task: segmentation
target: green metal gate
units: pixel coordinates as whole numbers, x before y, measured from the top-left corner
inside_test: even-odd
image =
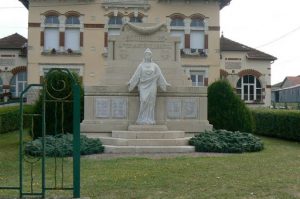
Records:
[[[28,114],[24,112],[24,105],[23,100],[20,100],[20,120],[19,143],[19,182],[17,186],[2,186],[0,189],[17,190],[20,198],[29,197],[34,197],[45,198],[46,194],[46,191],[61,190],[73,190],[73,198],[80,198],[80,95],[81,89],[77,78],[75,78],[73,73],[66,69],[51,69],[47,74],[42,84],[33,84],[28,86],[21,94],[20,99],[22,99],[29,94],[29,90],[33,88],[39,88],[42,106],[41,112]],[[66,158],[62,156],[56,155],[50,158],[46,156],[46,145],[45,138],[50,133],[47,128],[47,110],[54,114],[53,128],[51,133],[55,139],[62,134],[66,134],[65,127],[66,122],[64,116],[64,114],[66,107],[71,107],[67,104],[71,104],[72,109],[72,116],[73,122],[71,131],[73,135],[73,158]],[[42,147],[41,156],[37,157],[26,154],[24,149],[26,142],[30,141],[26,135],[27,132],[33,135],[29,136],[33,139],[34,135],[33,134],[35,121],[38,117],[41,127],[41,132]],[[72,176],[71,182],[66,182],[67,175],[66,172],[72,170],[71,174]],[[24,118],[27,118],[26,121],[30,121],[30,126],[29,130],[24,128]],[[62,79],[49,79],[50,75],[56,73]],[[51,110],[49,110],[48,104],[52,103]],[[68,162],[70,166],[68,168]]]

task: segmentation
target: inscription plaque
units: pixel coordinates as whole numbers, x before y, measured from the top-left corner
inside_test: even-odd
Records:
[[[168,99],[167,104],[167,117],[170,119],[177,119],[181,118],[181,100],[179,99]]]
[[[121,119],[126,118],[127,114],[127,100],[124,98],[112,98],[112,118],[114,118]]]
[[[183,118],[190,119],[196,119],[197,117],[198,105],[196,100],[194,99],[184,99],[182,103],[182,110]]]
[[[110,118],[111,112],[110,99],[106,98],[96,98],[95,101],[95,116],[98,118]]]

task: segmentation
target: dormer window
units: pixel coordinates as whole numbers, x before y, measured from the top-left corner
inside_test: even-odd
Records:
[[[47,16],[45,20],[45,24],[59,24],[59,21],[58,16]]]

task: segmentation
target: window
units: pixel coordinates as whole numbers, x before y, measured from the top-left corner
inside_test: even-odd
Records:
[[[59,21],[58,16],[47,16],[45,20],[45,24],[49,24],[47,25],[52,24],[59,24]]]
[[[19,97],[22,91],[26,88],[27,84],[27,73],[25,72],[20,72],[13,76],[12,80],[11,78],[10,87],[10,92],[11,92],[13,97]]]
[[[45,20],[45,25],[46,25],[44,33],[44,37],[45,41],[44,46],[44,50],[49,51],[50,51],[53,49],[58,50],[59,48],[59,23],[58,16],[47,16]]]
[[[66,19],[66,24],[70,25],[71,24],[79,25],[80,23],[80,21],[78,17],[76,16],[71,16]]]
[[[171,24],[169,25],[174,26],[184,26],[184,20],[181,18],[174,18],[171,20]]]
[[[191,25],[189,26],[194,27],[195,27],[202,28],[200,27],[204,28],[204,23],[203,19],[198,18],[194,18],[193,20],[192,18]]]
[[[262,101],[262,87],[260,82],[255,76],[249,75],[245,75],[238,80],[236,88],[237,89],[237,93],[241,98],[243,100],[247,102]]]
[[[133,23],[142,23],[142,18],[140,17],[130,17],[130,22]]]
[[[65,50],[67,50],[69,49],[73,51],[79,51],[80,49],[80,21],[78,17],[74,16],[71,16],[66,19],[65,40]]]
[[[190,48],[193,49],[204,49],[205,47],[205,38],[204,27],[204,23],[203,19],[199,18],[193,18],[190,25],[191,29],[190,38]]]
[[[205,44],[204,40],[205,42],[205,36],[204,31],[198,31],[192,30],[190,34],[190,48],[193,49],[204,49]]]
[[[45,37],[44,50],[45,50],[49,51],[53,49],[58,50],[59,48],[59,29],[57,28],[45,28],[45,33],[44,31],[45,36],[43,37]]]
[[[184,49],[185,47],[185,37],[184,22],[183,18],[177,17],[176,18],[172,18],[170,25],[171,25],[171,34],[172,36],[176,36],[180,38],[180,49]]]
[[[203,71],[191,71],[190,74],[192,82],[192,86],[204,86],[204,82],[205,72]]]
[[[108,24],[111,25],[122,25],[122,18],[119,16],[111,16],[109,19],[109,20]]]
[[[121,16],[111,16],[109,19],[108,26],[109,24],[108,31],[108,35],[120,35],[120,31],[122,23],[123,23],[122,20]]]
[[[180,39],[180,49],[183,49],[185,45],[185,34],[184,30],[171,30],[171,35],[174,36],[179,37]]]

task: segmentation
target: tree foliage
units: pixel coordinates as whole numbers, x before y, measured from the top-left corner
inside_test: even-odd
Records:
[[[73,103],[72,82],[72,78],[66,72],[60,71],[54,71],[49,74],[45,77],[47,78],[44,83],[44,90],[41,91],[39,98],[35,104],[33,113],[42,114],[43,104],[43,94],[45,91],[45,113],[46,135],[54,135],[66,133],[66,132],[71,133],[73,132]],[[33,131],[33,137],[37,138],[42,136],[42,117],[34,117],[34,124],[32,127]],[[80,101],[81,99],[81,121],[83,118],[83,91],[82,84],[79,77],[76,73],[72,73],[72,74],[76,81],[80,84],[81,90]]]
[[[215,129],[225,129],[231,131],[239,131],[252,133],[254,130],[254,122],[250,110],[246,106],[244,102],[236,95],[228,81],[224,80],[220,80],[215,82],[208,87],[208,118],[209,122],[213,125]]]

